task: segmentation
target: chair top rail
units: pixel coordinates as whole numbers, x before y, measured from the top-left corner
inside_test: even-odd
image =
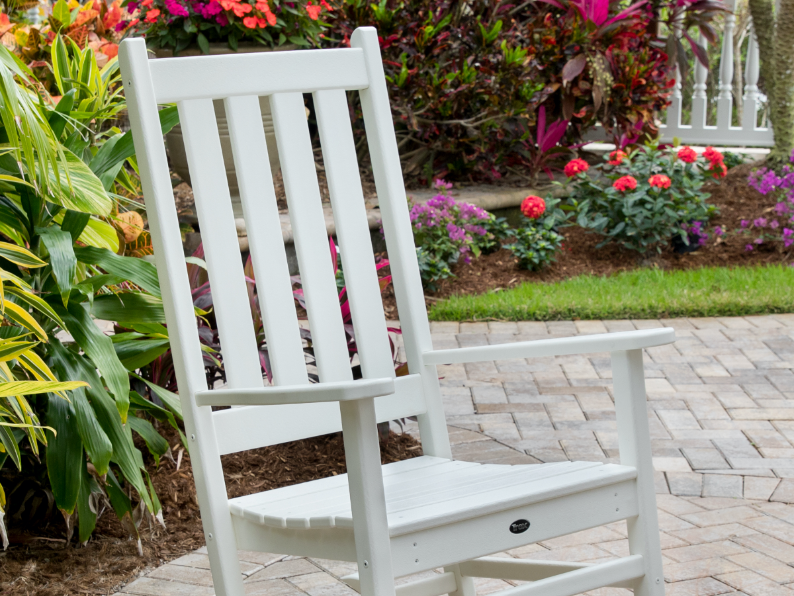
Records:
[[[266,387],[259,389],[220,389],[196,392],[195,398],[198,406],[236,406],[271,405],[347,401],[377,397],[391,394],[395,392],[394,377],[376,379],[363,379],[355,381],[331,382],[319,384],[303,384],[299,385]]]
[[[663,328],[572,337],[522,342],[425,352],[423,356],[425,365],[433,365],[552,356],[633,350],[659,346],[675,342],[675,331],[671,328]]]
[[[245,95],[264,96],[280,93],[307,93],[322,89],[360,90],[368,87],[369,83],[362,49],[344,49],[308,50],[289,52],[264,52],[258,53],[159,59],[150,61],[150,72],[158,104],[178,102],[188,99],[217,99]]]

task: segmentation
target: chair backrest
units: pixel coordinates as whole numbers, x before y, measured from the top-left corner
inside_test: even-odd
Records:
[[[315,166],[302,93],[312,93],[363,378],[376,378],[394,375],[353,137],[346,91],[357,90],[360,94],[410,374],[396,380],[397,393],[375,400],[378,421],[418,415],[426,452],[447,457],[449,449],[435,368],[422,366],[422,353],[432,348],[401,171],[376,33],[371,27],[355,32],[351,48],[148,60],[143,39],[125,40],[120,50],[120,62],[175,362],[176,373],[188,432],[195,428],[199,435],[215,434],[216,453],[229,453],[342,430],[338,403],[233,408],[209,414],[209,408],[196,408],[192,395],[207,389],[167,162],[156,105],[177,102],[204,248],[227,380],[231,388],[261,388],[263,381],[212,99],[223,99],[275,385],[309,383],[293,298],[258,98],[269,97],[320,383],[353,379],[332,267]]]

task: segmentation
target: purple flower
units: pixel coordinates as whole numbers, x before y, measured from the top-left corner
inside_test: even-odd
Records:
[[[773,220],[769,223],[769,227],[773,229],[777,229],[779,226],[779,224],[777,220]]]
[[[749,224],[749,221],[747,220],[741,220],[740,224],[742,228],[747,228]]]
[[[754,247],[753,246],[752,244],[747,244],[745,248],[746,251],[752,251]]]
[[[715,237],[716,236],[722,236],[724,233],[724,231],[722,227],[720,226],[716,226],[714,230]]]
[[[754,243],[758,245],[763,244],[764,241],[763,238],[758,237],[754,242]]]
[[[762,228],[767,226],[767,219],[763,218],[759,218],[753,221],[753,225],[756,227],[760,227]]]

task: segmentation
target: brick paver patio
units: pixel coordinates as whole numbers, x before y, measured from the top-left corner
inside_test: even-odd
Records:
[[[794,506],[794,436],[794,315],[663,320],[490,323],[432,323],[435,348],[448,348],[664,326],[676,328],[677,344],[648,350],[645,359],[649,409],[667,592],[669,596],[745,595],[750,596],[794,596]],[[617,461],[617,441],[608,354],[599,354],[439,367],[455,458],[479,462],[534,463],[573,459]],[[339,596],[356,594],[337,579],[355,569],[353,564],[258,553],[240,553],[248,595],[285,596]],[[510,557],[594,562],[628,554],[624,521],[613,525],[547,541],[503,554]],[[200,550],[157,569],[125,586],[120,594],[213,596],[207,556]],[[479,595],[507,587],[506,581],[477,580]],[[603,589],[590,593],[600,596],[628,594],[627,590]]]

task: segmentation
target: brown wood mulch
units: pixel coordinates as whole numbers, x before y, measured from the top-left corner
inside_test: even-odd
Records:
[[[596,250],[600,237],[576,226],[561,229],[566,241],[554,264],[539,272],[532,272],[519,268],[517,261],[507,248],[474,260],[469,264],[459,264],[452,268],[456,276],[439,283],[436,291],[426,293],[426,301],[429,309],[437,300],[456,294],[478,294],[497,289],[506,289],[527,282],[544,283],[561,281],[578,275],[589,274],[606,276],[643,267],[658,267],[665,270],[677,270],[716,266],[754,266],[781,263],[788,264],[794,262],[794,250],[786,250],[766,244],[750,252],[744,250],[749,238],[729,233],[726,239],[717,239],[712,232],[706,246],[692,253],[676,255],[670,246],[663,247],[662,253],[645,259],[611,244]],[[755,165],[745,164],[730,170],[726,178],[716,184],[711,182],[706,188],[711,194],[710,202],[718,207],[719,213],[710,221],[710,226],[721,226],[730,232],[739,229],[741,219],[752,220],[762,216],[767,217],[775,204],[773,196],[764,196],[747,185],[747,177]],[[396,318],[396,307],[393,292],[390,287],[384,294],[384,308],[389,319]]]
[[[189,454],[183,454],[179,470],[173,462],[163,459],[158,470],[148,461],[155,488],[163,507],[165,529],[143,522],[141,529],[143,556],[138,556],[135,542],[130,540],[112,510],[106,510],[99,520],[95,534],[85,547],[78,545],[75,538],[67,546],[63,521],[56,519],[23,535],[14,535],[12,526],[12,543],[5,552],[0,552],[0,595],[70,596],[82,594],[108,595],[145,572],[203,546],[204,540],[193,480]],[[230,498],[340,474],[346,471],[341,433],[339,433],[222,457],[228,494]],[[391,433],[382,450],[382,463],[399,461],[421,455],[421,446],[410,435]],[[180,440],[171,429],[160,428],[177,453]]]

